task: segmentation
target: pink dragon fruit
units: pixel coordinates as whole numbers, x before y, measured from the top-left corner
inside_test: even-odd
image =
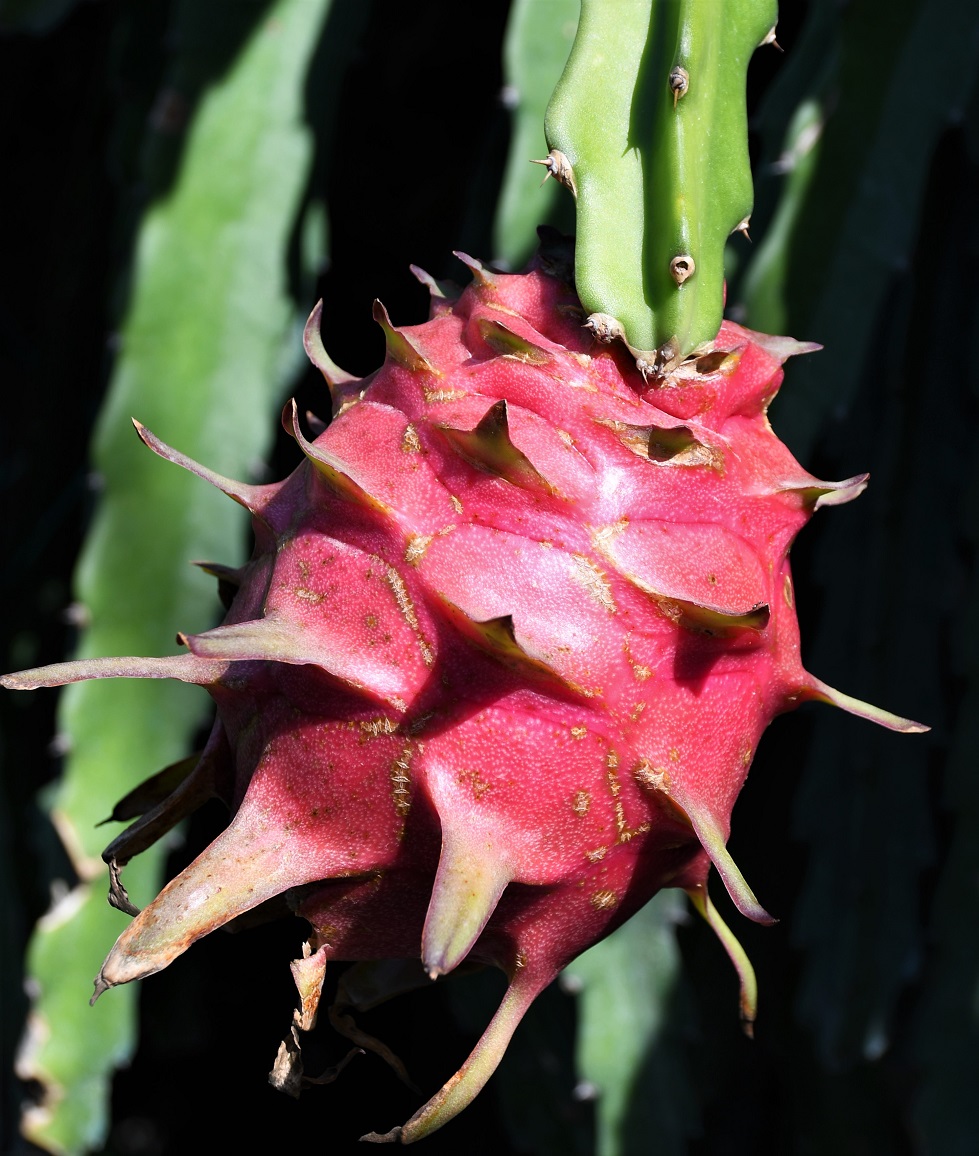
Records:
[[[713,346],[663,378],[646,381],[624,349],[600,344],[587,330],[559,258],[552,255],[523,276],[495,274],[467,257],[474,281],[458,297],[429,279],[433,313],[427,324],[396,329],[379,303],[374,312],[388,342],[385,365],[363,381],[337,370],[320,345],[317,310],[306,329],[306,348],[333,391],[334,421],[309,442],[293,404],[284,417],[305,458],[281,484],[250,486],[218,477],[136,426],[149,448],[220,487],[252,513],[256,550],[240,571],[210,565],[231,605],[221,627],[180,639],[188,652],[169,658],[99,659],[7,676],[3,685],[24,688],[111,676],[175,678],[205,686],[218,708],[212,736],[199,759],[162,774],[139,794],[154,804],[107,849],[113,903],[136,915],[102,964],[95,992],[160,971],[206,933],[279,896],[311,925],[310,940],[293,969],[302,1000],[272,1078],[289,1091],[303,1083],[297,1033],[313,1025],[327,961],[358,961],[344,978],[334,1023],[358,1041],[397,1061],[353,1025],[348,1008],[444,975],[463,963],[496,966],[509,977],[508,993],[468,1061],[403,1127],[366,1139],[414,1142],[462,1110],[490,1077],[528,1005],[571,959],[616,928],[662,887],[683,887],[720,936],[741,977],[743,1017],[750,1026],[755,1000],[751,966],[707,897],[711,864],[741,912],[760,923],[770,920],[726,850],[731,813],[762,733],[773,716],[809,699],[825,700],[903,732],[925,729],[831,690],[802,668],[788,557],[791,541],[816,508],[856,498],[867,477],[826,484],[803,471],[765,418],[788,356],[814,347],[724,324]],[[122,865],[215,793],[227,801],[233,816],[227,829],[141,913],[131,905],[118,876]]]

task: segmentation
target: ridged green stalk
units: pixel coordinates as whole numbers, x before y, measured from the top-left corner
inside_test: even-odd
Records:
[[[745,83],[748,62],[756,46],[771,39],[777,15],[777,0],[582,0],[580,21],[570,59],[548,107],[545,126],[551,173],[571,188],[576,198],[576,280],[578,293],[600,338],[624,337],[645,370],[666,371],[688,353],[714,340],[723,316],[724,247],[730,233],[746,225],[752,206],[752,184],[748,152]]]

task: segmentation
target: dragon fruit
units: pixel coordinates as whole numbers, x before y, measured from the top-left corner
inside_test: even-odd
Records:
[[[827,484],[806,473],[774,434],[765,415],[789,356],[815,347],[724,323],[714,342],[666,373],[645,377],[621,344],[602,344],[586,326],[562,247],[551,244],[524,275],[497,274],[464,255],[474,279],[462,293],[415,270],[432,293],[431,318],[399,329],[374,305],[388,348],[383,368],[361,381],[337,369],[320,344],[318,308],[306,327],[305,348],[332,390],[333,420],[308,440],[294,403],[283,414],[304,461],[279,484],[247,485],[216,475],[136,426],[148,447],[217,486],[251,512],[256,548],[241,570],[210,564],[230,609],[222,626],[179,639],[186,651],[173,657],[95,659],[6,676],[3,685],[23,689],[101,677],[174,678],[204,686],[217,705],[216,722],[203,754],[153,778],[117,809],[117,817],[140,817],[107,848],[112,903],[135,916],[100,968],[95,993],[158,972],[205,934],[259,907],[285,904],[311,925],[309,940],[293,968],[301,1002],[273,1070],[272,1082],[294,1093],[303,1083],[299,1034],[314,1023],[327,961],[351,961],[330,1018],[342,1032],[399,1066],[396,1057],[357,1028],[349,1012],[471,964],[500,967],[510,980],[504,1000],[467,1062],[404,1126],[365,1139],[413,1142],[450,1120],[484,1087],[528,1005],[575,956],[614,930],[662,887],[682,887],[715,930],[738,970],[745,1026],[755,1017],[755,986],[750,964],[707,896],[711,865],[744,916],[771,922],[726,849],[731,813],[763,731],[774,716],[808,700],[824,700],[903,732],[925,729],[837,692],[803,670],[788,558],[790,544],[815,509],[856,498],[867,476]],[[215,794],[233,813],[228,827],[140,913],[119,878],[125,863]]]

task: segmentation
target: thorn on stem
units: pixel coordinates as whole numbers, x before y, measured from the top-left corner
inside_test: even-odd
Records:
[[[541,184],[545,182],[549,176],[553,176],[558,182],[570,190],[575,198],[577,197],[577,190],[572,166],[566,155],[556,149],[552,149],[546,159],[532,159],[531,163],[543,165],[547,170]]]
[[[681,66],[677,65],[671,71],[669,75],[669,85],[670,89],[673,94],[673,106],[676,110],[678,100],[687,94],[689,87],[689,73]]]
[[[609,344],[615,340],[625,340],[625,334],[624,327],[616,318],[608,314],[600,313],[592,313],[583,324],[583,328],[587,329],[601,344]]]
[[[675,256],[671,261],[669,268],[671,275],[678,287],[682,285],[685,281],[695,273],[696,269],[696,265],[693,257],[688,254],[683,254]]]
[[[785,53],[783,47],[776,41],[776,30],[777,26],[773,25],[772,27],[760,43],[759,47],[771,45],[781,53]]]

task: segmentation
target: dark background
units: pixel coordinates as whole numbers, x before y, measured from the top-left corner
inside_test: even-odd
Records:
[[[732,853],[783,921],[774,929],[736,928],[759,972],[763,1012],[753,1044],[738,1029],[727,961],[698,924],[677,929],[688,977],[672,1025],[685,1058],[693,1121],[690,1154],[967,1154],[979,1151],[973,1096],[956,1094],[979,1059],[971,994],[978,975],[974,839],[979,800],[968,774],[976,760],[976,469],[979,126],[974,82],[969,101],[947,111],[929,149],[911,242],[890,261],[881,307],[850,322],[866,331],[858,396],[807,431],[807,468],[830,478],[871,469],[875,487],[854,507],[822,514],[793,551],[803,637],[815,640],[826,681],[936,725],[927,740],[884,738],[852,719],[826,723],[814,708],[774,723],[735,814]],[[153,0],[138,4],[80,2],[30,32],[14,11],[0,27],[3,271],[0,293],[0,484],[4,497],[0,665],[12,670],[28,642],[33,662],[56,661],[72,650],[71,572],[95,499],[88,481],[87,442],[112,366],[112,336],[125,305],[128,262],[142,207],[164,192],[179,162],[179,137],[147,167],[140,145],[168,65],[179,4]],[[423,319],[427,296],[406,271],[412,261],[438,276],[462,276],[449,251],[489,254],[492,212],[509,135],[499,60],[507,3],[480,4],[478,37],[458,3],[377,0],[338,85],[336,127],[322,130],[310,195],[325,195],[331,218],[331,261],[321,278],[325,343],[338,364],[365,374],[384,354],[369,306],[379,296],[399,323]],[[355,1061],[336,1084],[291,1101],[267,1088],[264,1078],[292,1006],[291,959],[299,926],[277,925],[211,938],[141,989],[142,1043],[134,1063],[116,1077],[108,1154],[156,1156],[211,1147],[312,1146],[351,1152],[358,1134],[408,1118],[419,1102],[372,1056]],[[771,103],[808,22],[835,12],[821,50],[827,67],[839,56],[831,126],[799,228],[787,246],[790,331],[827,344],[818,372],[833,377],[833,334],[809,331],[846,204],[874,174],[853,170],[880,118],[872,95],[907,46],[900,33],[925,5],[850,4],[785,4],[778,33],[786,55],[760,53],[749,78],[753,154],[760,172],[753,235],[762,238],[780,188],[768,171],[791,108]],[[58,772],[53,695],[0,696],[3,941],[3,1151],[30,1152],[15,1130],[20,1101],[33,1093],[9,1075],[26,1008],[20,959],[34,921],[47,909],[50,880],[71,873],[35,795]],[[426,1141],[426,1152],[544,1153],[547,1130],[513,1123],[535,1109],[591,1153],[592,1105],[573,1099],[574,998],[553,988],[523,1026],[499,1079],[447,1130]],[[401,1054],[421,1088],[436,1088],[467,1054],[492,1003],[493,983],[473,978],[465,995],[426,990],[364,1020]],[[264,5],[241,3],[199,76],[218,75]],[[221,812],[204,810],[168,867],[177,872],[218,829]],[[894,988],[876,1055],[861,1017],[877,984]],[[830,927],[856,928],[846,945],[855,979],[834,985]],[[942,86],[940,56],[924,53],[916,76],[925,102]],[[310,82],[309,123],[322,129],[330,91]],[[325,1032],[315,1036],[310,1070],[343,1054]],[[807,419],[780,398],[772,422],[797,432]],[[638,1131],[623,1140],[623,1154],[669,1151]],[[296,385],[300,406],[323,404],[312,374]],[[896,907],[911,944],[876,916],[882,904]],[[291,443],[281,438],[272,461],[276,477],[292,466]],[[394,181],[385,165],[391,150],[412,160]],[[936,1095],[947,1120],[940,1128],[926,1109]],[[811,771],[813,748],[827,760],[825,772]],[[901,845],[902,831],[920,831],[917,845]],[[894,933],[893,951],[872,939]]]

